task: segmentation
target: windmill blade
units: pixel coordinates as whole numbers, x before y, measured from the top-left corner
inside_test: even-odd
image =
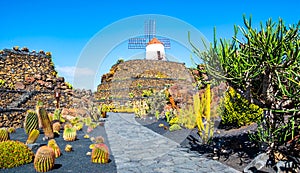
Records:
[[[128,49],[145,49],[146,45],[146,38],[130,38],[128,41]]]
[[[163,44],[165,49],[170,49],[171,47],[170,39],[166,38],[159,38],[159,39]]]

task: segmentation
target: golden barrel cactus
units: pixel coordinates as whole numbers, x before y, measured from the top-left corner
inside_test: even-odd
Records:
[[[100,144],[95,144],[94,148],[92,150],[91,161],[94,163],[102,163],[100,164],[108,163],[109,161],[109,156],[110,156],[108,147],[103,143],[98,143]]]
[[[0,131],[0,142],[9,140],[9,134],[6,128],[1,128]]]
[[[74,141],[76,140],[77,132],[76,128],[74,126],[73,128],[71,124],[67,124],[64,126],[63,139],[66,141]]]
[[[30,133],[26,142],[26,144],[31,144],[35,143],[38,138],[40,133],[39,130],[35,129],[33,129]]]
[[[55,155],[54,150],[50,147],[46,146],[42,146],[37,150],[34,161],[34,167],[37,172],[46,172],[50,170],[54,167],[55,159]]]
[[[26,115],[24,123],[24,127],[25,133],[29,135],[32,130],[34,129],[38,129],[38,117],[35,111],[31,110],[28,110]]]

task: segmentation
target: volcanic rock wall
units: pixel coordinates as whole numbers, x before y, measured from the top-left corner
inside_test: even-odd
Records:
[[[101,84],[97,88],[97,92],[95,95],[96,99],[105,101],[112,100],[120,100],[120,102],[141,97],[143,92],[150,89],[155,90],[159,90],[163,89],[167,86],[178,84],[183,84],[191,89],[193,88],[192,83],[194,79],[193,78],[189,69],[187,69],[183,63],[172,62],[168,61],[142,60],[132,60],[124,62],[119,62],[113,66],[109,73],[102,76]]]
[[[0,51],[0,94],[1,98],[0,103],[0,127],[8,127],[12,126],[16,127],[20,127],[25,114],[28,109],[34,109],[37,101],[39,100],[43,102],[45,106],[48,110],[55,110],[55,104],[54,89],[58,89],[61,93],[60,106],[69,107],[72,105],[72,90],[69,85],[65,82],[63,77],[58,77],[52,61],[50,52],[44,53],[44,51],[37,52],[33,51],[30,52],[26,47],[20,50],[16,47],[12,49],[5,49]]]

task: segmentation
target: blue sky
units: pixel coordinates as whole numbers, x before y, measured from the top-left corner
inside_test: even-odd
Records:
[[[53,60],[60,75],[65,76],[68,81],[73,82],[73,72],[84,52],[84,50],[94,37],[101,37],[101,32],[113,25],[125,19],[139,15],[148,14],[157,14],[171,17],[191,25],[199,31],[206,37],[208,41],[212,41],[213,37],[213,27],[217,27],[217,34],[218,38],[230,38],[233,34],[233,25],[235,24],[243,26],[242,14],[252,15],[254,26],[258,26],[260,21],[265,21],[269,18],[276,20],[280,17],[283,18],[286,24],[293,24],[299,22],[299,1],[295,0],[287,1],[259,1],[255,0],[207,1],[185,0],[187,1],[163,0],[141,1],[142,0],[122,1],[57,0],[33,0],[29,1],[17,0],[12,1],[6,0],[1,0],[0,3],[1,8],[0,13],[1,18],[0,27],[0,49],[11,48],[17,45],[21,47],[25,46],[32,50],[43,50],[52,52]],[[141,53],[128,50],[125,42],[115,44],[111,51],[103,57],[105,60],[96,72],[87,68],[83,69],[82,73],[88,75],[91,73],[97,73],[92,86],[85,86],[95,90],[95,86],[100,83],[100,75],[106,72],[113,63],[119,58],[129,59],[131,56]],[[167,53],[177,56],[183,57],[189,62],[190,53],[183,48],[180,52],[180,44],[178,49],[172,47]],[[139,22],[141,26],[141,31],[134,31],[143,34],[143,23]],[[177,27],[175,26],[168,26],[171,32]],[[124,25],[123,29],[133,29],[129,26]],[[108,33],[109,36],[114,37],[113,32]],[[163,25],[158,23],[157,30]],[[176,47],[176,41],[172,44]],[[101,52],[101,46],[98,51]]]

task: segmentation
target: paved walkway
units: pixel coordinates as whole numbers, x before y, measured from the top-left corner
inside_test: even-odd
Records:
[[[194,152],[190,153],[185,148],[181,148],[179,144],[163,136],[156,133],[149,129],[144,127],[135,121],[133,114],[114,113],[110,113],[105,125],[105,127],[112,154],[114,157],[117,167],[118,173],[178,173],[212,172],[229,173],[234,173],[238,171],[219,162],[205,158]]]

